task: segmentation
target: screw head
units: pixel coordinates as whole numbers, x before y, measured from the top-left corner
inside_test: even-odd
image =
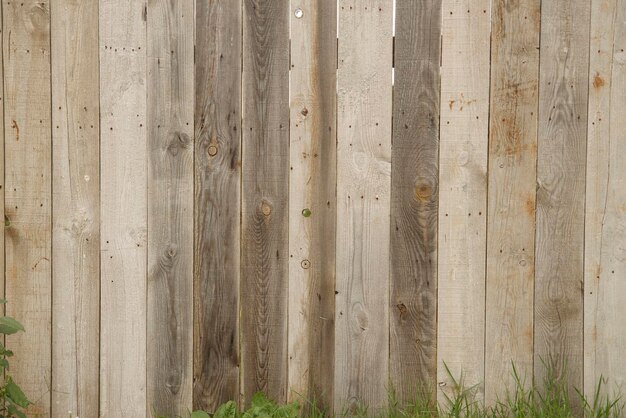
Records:
[[[297,8],[294,13],[295,17],[299,19],[303,17],[303,10],[299,8]]]

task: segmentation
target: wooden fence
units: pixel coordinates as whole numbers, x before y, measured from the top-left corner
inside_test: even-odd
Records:
[[[626,0],[419,0],[199,0],[2,0],[2,123],[0,167],[5,228],[3,245],[7,313],[25,323],[26,332],[6,338],[16,355],[11,373],[35,403],[30,412],[58,418],[70,410],[81,417],[138,418],[159,414],[181,414],[192,406],[210,411],[230,398],[246,404],[258,389],[283,402],[301,394],[337,410],[363,401],[374,408],[384,403],[391,385],[405,401],[421,383],[441,397],[452,388],[443,362],[469,385],[478,384],[477,400],[491,403],[511,385],[511,362],[528,378],[544,376],[541,359],[551,359],[572,384],[591,394],[601,375],[609,376],[614,387],[626,383],[626,69]]]

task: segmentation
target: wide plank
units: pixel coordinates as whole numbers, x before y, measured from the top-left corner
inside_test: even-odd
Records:
[[[290,111],[289,251],[289,326],[288,399],[302,402],[306,414],[310,405],[306,400],[314,401],[317,407],[326,411],[332,411],[334,355],[335,251],[336,193],[336,122],[337,6],[335,0],[324,0],[304,2],[292,0],[290,11],[291,34]]]
[[[390,194],[391,187],[392,45],[392,0],[347,0],[339,2],[339,20],[337,91],[337,174],[336,303],[334,405],[338,413],[346,407],[351,414],[362,404],[367,404],[374,412],[386,404],[389,372]]]
[[[391,383],[401,404],[414,401],[419,386],[434,395],[437,365],[437,242],[439,170],[439,116],[440,106],[441,0],[428,0],[416,2],[411,0],[397,0],[396,6],[394,62],[395,76],[393,91],[393,110],[391,182],[391,206],[390,347],[389,371]]]
[[[156,415],[183,416],[192,408],[193,324],[193,243],[194,177],[193,173],[194,53],[194,0],[159,0],[147,2],[147,112],[148,206],[147,221],[148,225],[147,346],[147,387],[148,411]]]
[[[289,3],[282,0],[244,0],[243,17],[242,131],[242,167],[241,298],[241,388],[242,402],[247,405],[256,391],[262,391],[279,402],[287,400],[287,318],[288,272],[289,114]]]
[[[2,4],[4,77],[4,130],[7,136],[4,145],[5,167],[5,252],[6,270],[5,295],[9,302],[6,308],[7,315],[17,318],[27,331],[6,337],[6,345],[17,353],[11,360],[11,375],[34,403],[28,410],[28,414],[38,414],[42,417],[50,417],[51,385],[51,358],[52,282],[51,278],[52,204],[51,174],[52,168],[50,61],[50,4],[48,0],[24,0],[19,2],[3,0]]]
[[[240,357],[239,352],[239,315],[241,179],[241,62],[242,40],[242,5],[240,0],[225,0],[209,2],[196,2],[195,115],[195,158],[194,305],[194,331],[193,402],[194,408],[213,412],[224,402],[239,398]]]
[[[101,301],[100,418],[114,418],[129,416],[140,418],[147,416],[146,378],[147,252],[147,135],[146,126],[147,110],[146,63],[146,5],[143,1],[101,0],[99,15],[100,70],[101,180]]]
[[[442,8],[441,120],[439,170],[438,307],[437,358],[438,401],[445,402],[445,395],[452,396],[454,389],[452,378],[459,379],[462,374],[467,387],[475,386],[475,401],[484,401],[485,315],[485,264],[487,241],[487,174],[489,107],[489,85],[490,57],[489,49],[490,35],[490,0],[444,0]]]
[[[486,278],[485,402],[491,404],[513,387],[512,362],[527,383],[532,382],[533,362],[533,314],[534,280],[537,132],[540,10],[540,0],[521,0],[513,2],[494,2],[492,8],[491,68],[490,99],[487,243]]]
[[[55,3],[51,9],[52,120],[53,192],[53,314],[54,324],[52,331],[52,417],[65,416],[68,410],[81,417],[97,417],[99,412],[100,282],[100,207],[99,76],[98,1],[90,0],[78,3],[70,0],[62,0]]]

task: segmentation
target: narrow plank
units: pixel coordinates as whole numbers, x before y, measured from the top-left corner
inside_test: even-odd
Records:
[[[99,380],[100,274],[99,131],[99,57],[98,34],[98,1],[92,0],[79,3],[69,0],[63,0],[55,3],[51,10],[52,124],[53,186],[53,287],[52,372],[52,416],[65,416],[70,409],[77,416],[94,417],[98,415]]]
[[[194,179],[193,175],[194,49],[194,0],[160,0],[147,2],[147,116],[148,160],[148,221],[147,348],[147,393],[149,413],[168,416],[185,416],[192,407],[193,326],[193,229]]]
[[[454,377],[463,376],[468,387],[476,385],[475,401],[484,401],[485,315],[485,266],[486,250],[488,129],[489,117],[489,79],[485,76],[490,71],[490,0],[443,0],[442,40],[440,153],[438,279],[438,353],[437,375],[440,391],[437,399],[443,403],[446,395],[451,395],[454,386],[446,369],[446,365]]]
[[[335,410],[340,411],[344,406],[353,412],[360,403],[368,404],[373,411],[382,407],[387,400],[389,348],[389,317],[391,144],[392,89],[391,80],[392,50],[392,1],[361,0],[340,1],[338,12],[339,20],[337,92],[337,242],[336,260],[337,277],[334,392]]]
[[[241,300],[242,307],[241,318],[241,391],[243,404],[248,404],[255,393],[261,390],[277,401],[286,401],[287,375],[288,220],[289,160],[289,3],[281,0],[245,0],[243,22],[243,66],[242,85],[243,119],[242,150],[243,162],[242,185]]]
[[[100,68],[101,143],[101,309],[100,416],[113,418],[122,416],[147,417],[146,379],[147,215],[146,60],[146,5],[143,1],[108,0],[100,2],[99,18]]]
[[[332,412],[334,350],[335,258],[336,186],[336,119],[337,3],[333,0],[306,2],[291,0],[290,138],[289,239],[289,400],[314,400],[319,408]]]
[[[626,126],[622,111],[626,106],[626,53],[626,2],[622,0],[607,1],[592,1],[591,14],[588,132],[587,159],[585,236],[584,335],[584,383],[586,396],[593,397],[598,381],[603,377],[611,379],[606,389],[609,394],[618,393],[625,397],[626,373],[626,324],[623,319],[626,315],[626,307],[623,301],[626,285],[623,279],[626,275],[626,189],[626,166],[622,163],[626,150]]]
[[[535,312],[535,379],[540,385],[546,375],[545,363],[554,368],[557,376],[565,376],[571,387],[571,402],[579,404],[574,388],[583,388],[583,296],[584,208],[587,126],[590,2],[585,0],[566,1],[562,0],[544,3],[541,14],[541,35],[537,177]]]
[[[5,229],[6,249],[6,296],[10,301],[6,309],[7,314],[21,321],[27,331],[5,338],[9,348],[15,348],[16,355],[12,362],[11,374],[35,404],[28,409],[29,414],[39,414],[43,417],[50,417],[51,385],[51,242],[52,238],[51,225],[51,153],[50,24],[50,5],[48,0],[26,0],[18,2],[4,0],[2,6],[4,34],[3,41],[4,75],[4,129],[7,134],[5,145],[5,214],[8,218],[9,227]]]
[[[417,2],[410,0],[397,0],[396,5],[395,42],[394,56],[395,78],[393,101],[393,143],[391,173],[391,268],[390,289],[391,295],[390,318],[390,379],[399,400],[404,403],[414,401],[418,385],[434,395],[437,365],[437,236],[439,169],[439,123],[441,36],[441,0],[429,0]]]
[[[4,150],[5,146],[4,117],[4,66],[3,64],[4,40],[2,12],[2,2],[0,2],[0,218],[3,225],[3,232],[0,236],[0,273],[0,297],[5,298],[5,230],[6,226],[5,207],[5,165]],[[5,313],[5,307],[0,307],[0,312]]]
[[[240,244],[241,116],[241,83],[242,5],[240,0],[196,2],[195,125],[195,210],[194,323],[194,369],[193,408],[213,412],[220,404],[239,397],[239,304]]]
[[[486,304],[485,383],[485,401],[491,405],[499,395],[504,396],[513,383],[511,364],[513,362],[521,375],[531,382],[533,367],[533,307],[536,180],[537,126],[540,0],[522,0],[514,2],[494,2],[492,10],[490,121],[488,192]]]

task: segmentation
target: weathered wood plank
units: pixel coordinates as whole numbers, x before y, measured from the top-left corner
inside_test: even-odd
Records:
[[[527,382],[531,382],[533,366],[533,307],[537,131],[540,0],[520,0],[493,3],[492,17],[490,119],[488,191],[488,213],[486,299],[485,392],[486,403],[493,403],[499,395],[503,396],[513,382],[511,366],[512,361]]]
[[[51,9],[52,116],[53,194],[53,313],[54,325],[52,331],[52,416],[66,416],[68,409],[80,417],[98,417],[99,378],[100,276],[100,219],[99,91],[98,1],[94,0],[79,2],[64,0],[55,3]]]
[[[476,401],[482,402],[484,395],[485,321],[485,266],[486,248],[488,131],[489,115],[489,82],[490,56],[489,52],[490,30],[490,0],[444,0],[443,7],[441,89],[441,108],[440,153],[438,279],[438,356],[437,373],[440,390],[438,397],[440,402],[445,402],[445,394],[451,395],[454,386],[445,366],[449,368],[456,379],[462,374],[468,387],[476,385]]]
[[[608,393],[612,395],[615,391],[626,397],[626,322],[626,306],[623,302],[623,296],[626,292],[626,231],[626,167],[623,162],[626,154],[626,123],[623,116],[623,110],[626,106],[626,53],[626,2],[622,0],[598,1],[591,2],[591,15],[588,129],[585,234],[584,337],[584,383],[586,396],[593,397],[600,377],[609,378]]]
[[[389,286],[391,157],[391,124],[392,102],[391,68],[392,62],[392,1],[359,1],[351,0],[339,2],[337,129],[338,144],[337,155],[337,269],[335,382],[334,387],[335,410],[339,411],[345,406],[353,410],[360,403],[364,403],[374,410],[384,405],[387,397],[389,349]]]
[[[437,365],[437,236],[439,165],[439,124],[441,25],[441,0],[429,0],[417,2],[410,0],[397,0],[396,6],[395,47],[394,51],[395,79],[393,99],[393,143],[391,173],[391,266],[390,289],[391,294],[390,317],[390,380],[401,403],[414,401],[418,385],[426,385],[419,390],[427,390],[434,395]]]
[[[241,108],[242,5],[240,0],[226,0],[210,2],[196,2],[195,127],[195,201],[194,332],[194,371],[193,404],[195,409],[214,411],[220,404],[239,397],[239,302],[240,252]]]
[[[558,377],[566,375],[571,388],[571,402],[578,404],[578,399],[573,387],[582,388],[583,366],[583,298],[584,209],[587,126],[590,2],[586,0],[544,2],[541,13],[541,37],[538,135],[536,236],[535,277],[535,322],[534,369],[535,381],[541,384],[546,374],[545,362],[552,368]]]
[[[148,412],[159,415],[185,416],[192,407],[193,325],[193,242],[194,178],[193,174],[194,50],[194,0],[157,0],[148,2],[147,13],[147,116],[148,160],[148,220],[147,384]]]
[[[101,311],[100,416],[109,418],[125,416],[147,417],[146,378],[147,212],[146,60],[146,5],[144,1],[101,0],[99,13],[101,134],[101,289]]]
[[[318,408],[332,412],[334,348],[336,175],[336,121],[337,5],[335,0],[325,0],[304,2],[291,0],[290,140],[289,237],[289,381],[289,400],[314,400]]]
[[[27,331],[6,337],[7,345],[17,351],[12,363],[11,374],[35,404],[29,408],[29,414],[39,414],[43,417],[50,417],[51,383],[51,244],[52,236],[51,199],[51,153],[50,24],[49,0],[8,1],[4,0],[2,4],[4,34],[3,39],[4,77],[4,129],[7,134],[5,144],[5,212],[10,226],[5,229],[6,247],[6,296],[10,301],[6,308],[7,314],[20,320]]]
[[[3,231],[0,235],[0,297],[5,298],[5,276],[6,272],[5,267],[5,229],[7,225],[5,214],[5,165],[4,150],[5,146],[4,117],[4,66],[0,64],[0,219],[3,225]],[[0,0],[0,63],[3,63],[4,39],[2,12],[2,3]],[[0,312],[5,313],[5,306],[0,308]]]
[[[243,24],[243,117],[242,150],[243,163],[242,184],[241,301],[243,308],[241,313],[242,401],[246,405],[259,389],[278,401],[286,401],[287,373],[288,222],[289,140],[289,3],[281,0],[245,0]]]

